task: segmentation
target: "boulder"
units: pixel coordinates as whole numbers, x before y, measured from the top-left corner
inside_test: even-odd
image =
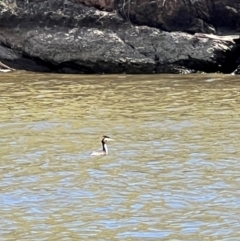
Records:
[[[75,0],[44,0],[3,0],[6,2],[0,4],[0,61],[14,68],[25,69],[35,71],[49,71],[69,73],[185,73],[201,71],[206,72],[218,72],[231,73],[237,66],[237,62],[239,49],[238,36],[219,36],[211,34],[192,34],[178,31],[170,32],[162,29],[171,30],[175,25],[175,30],[179,29],[191,15],[190,8],[184,8],[185,5],[181,5],[184,10],[185,19],[181,24],[181,18],[174,23],[170,20],[173,13],[178,7],[178,0],[160,1],[151,1],[150,4],[160,4],[172,7],[167,18],[162,17],[162,21],[153,14],[147,14],[154,22],[143,22],[148,18],[143,18],[140,26],[132,25],[132,17],[127,19],[122,17],[117,11],[100,11],[95,5],[101,3],[96,1],[94,7],[90,6],[93,1],[82,2]],[[207,6],[203,5],[201,15],[197,22],[204,27],[203,16],[207,19],[210,15],[204,10]],[[108,4],[117,9],[119,1],[104,0],[101,8]],[[147,2],[139,0],[139,8]],[[157,25],[157,20],[162,23]],[[12,2],[7,5],[6,1]],[[204,1],[197,1],[203,4]],[[134,0],[129,1],[134,4]],[[153,9],[149,6],[148,10]]]

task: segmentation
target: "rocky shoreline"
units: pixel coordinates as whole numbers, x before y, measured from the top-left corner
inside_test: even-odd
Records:
[[[184,73],[205,72],[210,73],[214,72],[231,73],[238,69],[240,50],[240,40],[238,34],[238,22],[234,19],[239,15],[234,4],[240,4],[225,0],[228,12],[225,21],[220,18],[218,23],[216,19],[219,10],[215,5],[215,10],[206,5],[204,0],[192,1],[168,0],[151,1],[147,0],[131,0],[127,1],[113,0],[14,0],[5,0],[0,3],[0,61],[12,68],[33,71],[68,73],[125,73],[140,74],[163,73]],[[167,7],[166,13],[161,12],[163,7]],[[198,9],[198,19],[194,15]],[[221,36],[224,30],[228,35]],[[191,14],[189,4],[194,10]],[[213,11],[207,14],[206,9]],[[181,9],[183,16],[178,15]],[[158,12],[163,13],[159,18]],[[176,4],[181,1],[182,5]],[[173,19],[177,20],[174,25]],[[193,8],[195,3],[199,4]]]

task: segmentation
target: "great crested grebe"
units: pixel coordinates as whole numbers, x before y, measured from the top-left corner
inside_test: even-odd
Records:
[[[91,156],[97,156],[104,155],[108,155],[108,150],[106,142],[111,141],[115,140],[113,139],[111,139],[111,138],[107,136],[103,136],[103,139],[101,140],[102,146],[102,150],[100,151],[95,151],[91,153]]]

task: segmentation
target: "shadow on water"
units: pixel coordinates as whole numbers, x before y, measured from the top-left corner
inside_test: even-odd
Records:
[[[240,165],[239,142],[240,136],[239,81],[237,77],[225,75],[139,75],[89,76],[19,73],[0,75],[0,113],[1,143],[0,156],[1,160],[0,177],[0,232],[3,240],[154,240],[238,240],[240,233],[240,199],[239,182]],[[108,144],[110,155],[102,157],[89,157],[90,152],[101,147],[101,137],[104,133],[112,137],[117,141]]]

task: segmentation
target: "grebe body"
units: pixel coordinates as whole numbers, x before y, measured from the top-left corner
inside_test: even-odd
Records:
[[[107,136],[103,136],[103,139],[101,140],[102,146],[102,150],[98,151],[95,151],[91,153],[91,156],[97,156],[108,155],[108,148],[106,143],[109,141],[113,141],[115,139],[111,139],[111,138]]]

